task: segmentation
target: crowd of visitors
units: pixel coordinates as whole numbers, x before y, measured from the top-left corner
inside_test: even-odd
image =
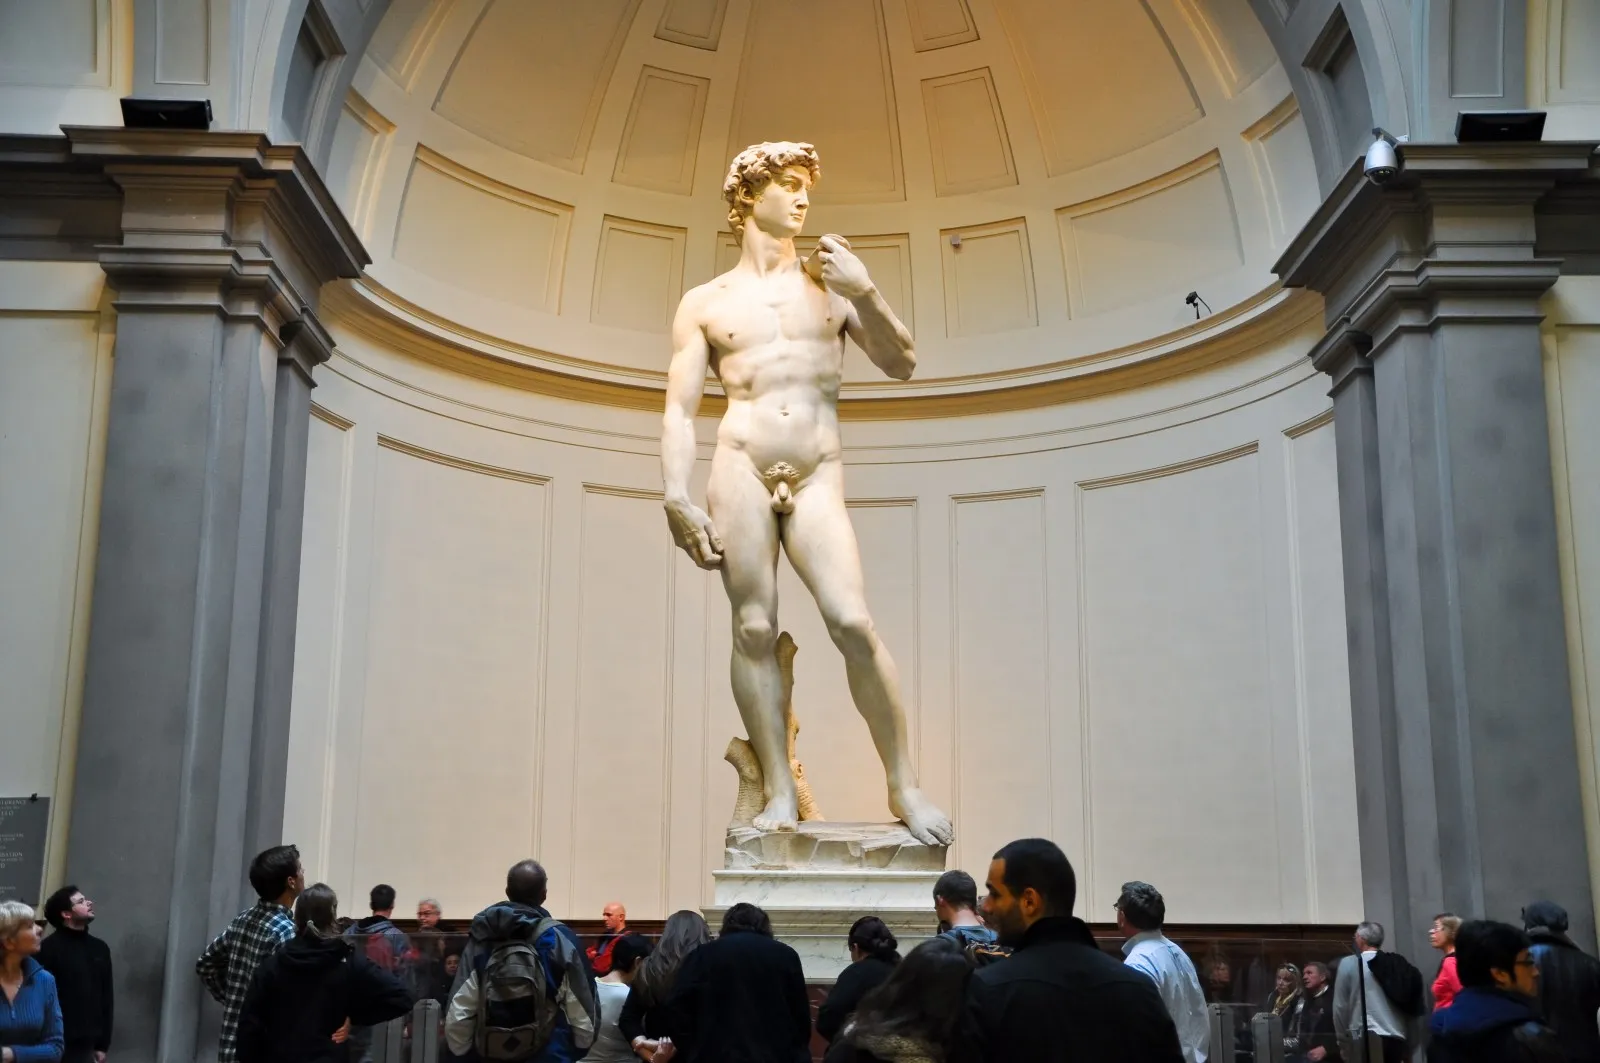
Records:
[[[1011,1063],[1018,1060],[1150,1063],[1233,1063],[1250,1057],[1248,1024],[1231,1023],[1213,1007],[1218,985],[1232,980],[1225,958],[1208,958],[1200,969],[1165,932],[1166,900],[1149,882],[1124,883],[1114,906],[1123,959],[1102,949],[1074,910],[1078,883],[1068,858],[1047,839],[1022,839],[999,849],[988,867],[982,900],[972,875],[947,871],[932,890],[939,933],[902,956],[896,934],[876,915],[857,918],[846,939],[850,958],[813,1020],[799,955],[775,937],[768,913],[749,903],[728,908],[717,934],[693,910],[673,913],[656,942],[630,931],[622,904],[606,905],[603,935],[589,947],[545,908],[548,875],[537,861],[523,860],[508,871],[504,899],[474,916],[464,946],[441,930],[439,901],[423,899],[409,935],[393,922],[397,893],[385,884],[371,889],[365,918],[341,919],[333,889],[307,884],[297,849],[281,845],[256,856],[248,876],[258,899],[209,943],[195,965],[203,987],[223,1006],[218,1063],[369,1063],[373,1028],[407,1016],[421,999],[440,1003],[442,1044],[453,1056],[491,1063],[672,1063],[799,1063],[810,1060],[813,1034],[828,1042],[827,1063]],[[1363,921],[1335,974],[1319,960],[1280,964],[1257,1014],[1275,1017],[1287,1063],[1600,1063],[1600,962],[1572,942],[1564,909],[1539,901],[1523,910],[1523,927],[1441,913],[1432,923],[1429,942],[1443,955],[1428,994],[1421,971],[1385,946],[1384,927]],[[90,930],[96,907],[75,885],[48,897],[41,912],[54,931],[44,938],[34,908],[0,902],[0,1063],[106,1063],[113,1035],[112,956]]]

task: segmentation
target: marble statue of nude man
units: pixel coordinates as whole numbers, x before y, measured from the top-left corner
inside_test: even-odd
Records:
[[[837,405],[847,333],[890,378],[908,379],[916,366],[912,338],[873,284],[862,262],[839,236],[823,236],[813,258],[802,263],[793,246],[809,207],[808,193],[821,174],[817,154],[810,144],[781,142],[754,145],[735,157],[724,185],[730,225],[740,242],[741,257],[735,268],[685,294],[675,315],[662,444],[665,507],[673,538],[701,568],[720,570],[733,612],[731,677],[734,696],[765,777],[765,808],[753,822],[759,830],[795,830],[798,802],[787,753],[780,667],[777,661],[777,564],[779,543],[817,603],[833,640],[845,658],[849,688],[886,769],[890,810],[925,844],[947,844],[954,838],[951,822],[921,794],[911,762],[897,670],[867,610],[858,546],[845,502]],[[707,491],[709,513],[690,501],[689,481],[697,450],[694,426],[708,366],[718,375],[727,396],[727,411],[720,422]]]

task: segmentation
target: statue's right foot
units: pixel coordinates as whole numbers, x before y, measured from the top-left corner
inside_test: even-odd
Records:
[[[796,831],[798,826],[798,815],[797,798],[794,793],[773,795],[762,812],[751,821],[754,828],[761,831],[771,831],[788,832]]]

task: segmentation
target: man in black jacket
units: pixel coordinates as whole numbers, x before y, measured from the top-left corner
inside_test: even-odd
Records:
[[[1177,1032],[1153,981],[1100,950],[1085,924],[1071,915],[1076,893],[1075,873],[1061,849],[1046,839],[1024,839],[1008,844],[995,854],[988,873],[983,911],[986,922],[1015,953],[974,972],[969,987],[965,1033],[973,1058],[993,1063],[1184,1063]]]
[[[1564,1055],[1556,1035],[1537,1020],[1538,971],[1529,952],[1529,937],[1512,925],[1475,919],[1461,924],[1455,938],[1458,974],[1463,988],[1456,994],[1450,1006],[1434,1011],[1430,1024],[1432,1039],[1427,1049],[1431,1063],[1563,1063]]]
[[[62,1063],[104,1063],[112,1032],[113,1008],[112,962],[108,945],[87,931],[95,916],[93,903],[73,884],[53,892],[44,905],[45,916],[55,931],[42,943],[37,961],[56,979],[65,1041]]]
[[[727,910],[718,939],[693,950],[682,963],[666,1008],[672,1041],[684,1063],[809,1063],[811,1031],[810,1006],[800,959],[793,948],[774,939],[768,914],[754,904],[738,903]]]
[[[1531,945],[1530,951],[1539,973],[1539,1000],[1545,1023],[1555,1032],[1569,1063],[1600,1063],[1600,1031],[1597,1027],[1597,1012],[1600,1008],[1600,961],[1581,951],[1567,935],[1568,915],[1564,908],[1552,902],[1540,900],[1523,909],[1523,920]]]

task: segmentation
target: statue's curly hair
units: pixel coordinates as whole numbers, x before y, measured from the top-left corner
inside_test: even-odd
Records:
[[[821,174],[819,158],[813,144],[797,142],[763,142],[746,148],[733,158],[723,185],[723,196],[730,206],[727,217],[731,229],[736,235],[742,232],[743,223],[750,211],[754,199],[775,173],[791,166],[803,166],[808,170],[811,183],[815,185]]]

